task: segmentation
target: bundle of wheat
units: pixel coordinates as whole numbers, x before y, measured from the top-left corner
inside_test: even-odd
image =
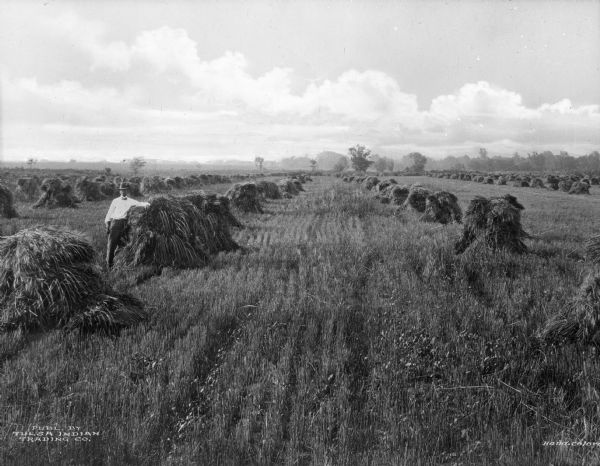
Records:
[[[506,177],[505,177],[501,175],[496,180],[496,184],[499,185],[506,185],[507,183]]]
[[[194,191],[182,197],[182,198],[191,202],[202,212],[207,215],[211,213],[217,214],[230,226],[239,228],[243,228],[243,226],[235,216],[231,213],[230,206],[230,200],[224,195],[213,193],[208,193],[202,190]]]
[[[131,207],[127,214],[126,245],[118,252],[115,263],[119,267],[141,266],[143,265],[155,267],[159,269],[163,267],[186,268],[199,267],[206,264],[208,260],[208,252],[198,239],[207,235],[206,226],[202,219],[202,215],[196,207],[188,201],[170,197],[157,197],[152,199],[148,207]]]
[[[230,204],[230,200],[227,196],[220,194],[208,194],[208,206],[216,206],[217,210],[220,212],[223,217],[229,224],[231,226],[243,229],[244,227],[235,216],[231,213]],[[212,197],[212,196],[214,196],[214,201]]]
[[[26,201],[30,201],[34,199],[39,196],[39,180],[35,177],[17,178],[17,184],[15,192],[15,197],[20,200]]]
[[[370,190],[374,188],[379,182],[380,181],[377,177],[373,176],[370,176],[366,177],[362,184],[365,189]]]
[[[381,193],[385,190],[390,186],[398,184],[396,180],[392,178],[379,182],[376,186],[376,188],[379,193]]]
[[[150,177],[143,177],[140,184],[140,189],[141,193],[145,196],[152,194],[158,194],[168,192],[170,188],[161,177],[157,176]]]
[[[557,345],[567,344],[600,345],[600,272],[592,271],[587,276],[575,297],[565,310],[550,318],[541,332],[541,338],[547,343]]]
[[[572,184],[570,189],[569,190],[569,194],[590,194],[589,189],[590,189],[590,185],[589,184],[582,181],[579,181]]]
[[[163,180],[163,181],[168,188],[169,189],[175,189],[177,184],[175,180],[172,178],[168,177]]]
[[[114,295],[101,277],[101,271],[94,261],[95,253],[93,247],[81,234],[67,230],[48,227],[36,227],[22,230],[12,236],[0,238],[0,328],[7,330],[19,328],[27,329],[61,327],[95,330],[100,328],[113,330],[142,320],[145,315],[140,302],[128,296]],[[94,315],[91,321],[81,317]]]
[[[279,199],[282,197],[279,189],[276,183],[271,181],[262,180],[257,183],[257,188],[262,197],[266,199]]]
[[[440,191],[428,196],[427,195],[425,211],[420,220],[427,222],[435,222],[443,224],[453,223],[451,222],[461,223],[462,219],[462,211],[458,203],[458,199],[454,194],[444,191]]]
[[[530,187],[529,182],[523,179],[521,179],[513,181],[513,187]]]
[[[558,189],[561,191],[565,192],[569,192],[573,184],[573,182],[569,179],[564,179],[558,182]]]
[[[106,198],[102,193],[100,189],[100,186],[103,181],[91,181],[88,177],[84,176],[77,179],[75,186],[75,194],[80,201],[100,201]]]
[[[292,179],[291,181],[295,186],[298,191],[301,192],[305,191],[304,187],[303,187],[301,182],[300,181],[296,179]]]
[[[114,183],[110,182],[105,182],[100,184],[99,188],[102,195],[106,197],[114,197],[117,193],[117,187]]]
[[[277,184],[278,188],[282,194],[286,198],[291,198],[291,197],[299,194],[299,189],[298,191],[296,184],[292,180],[288,178],[289,179],[283,179],[278,181]]]
[[[0,184],[0,216],[7,218],[14,218],[19,216],[15,208],[14,203],[14,198],[12,192],[4,185]]]
[[[291,179],[301,181],[299,182],[303,184],[306,183],[308,181],[312,181],[312,180],[308,175],[302,174],[296,174],[291,177]]]
[[[550,189],[554,190],[558,190],[559,188],[559,182],[560,180],[556,177],[552,175],[548,175],[546,178],[545,183]]]
[[[533,188],[545,188],[544,182],[539,178],[535,178],[531,181],[530,186]]]
[[[244,183],[236,183],[226,192],[226,196],[229,198],[233,205],[235,207],[244,212],[264,213],[262,207],[260,204],[260,196],[256,184],[253,182],[248,182]]]
[[[72,189],[70,185],[57,178],[51,178],[42,180],[41,188],[42,194],[36,203],[31,208],[38,208],[42,207],[49,208],[65,207],[72,208],[76,208],[79,201],[73,194]]]
[[[180,176],[176,176],[172,179],[174,180],[174,185],[175,189],[183,189],[185,186],[184,179]]]
[[[229,208],[229,199],[224,196],[210,193],[209,195],[203,191],[197,191],[184,196],[182,199],[189,202],[200,212],[201,216],[199,220],[203,226],[199,231],[200,242],[204,249],[210,253],[216,253],[220,251],[232,251],[241,248],[233,239],[229,228],[230,226],[243,228],[243,225],[234,217]]]
[[[427,197],[432,193],[424,187],[415,184],[411,186],[407,197],[403,204],[403,208],[413,210],[417,212],[421,213],[425,212]]]
[[[407,199],[410,192],[410,188],[406,186],[402,185],[394,185],[389,188],[389,192],[388,196],[392,205],[402,206]]]
[[[140,184],[132,181],[127,181],[126,183],[128,187],[128,194],[133,197],[138,197],[142,196],[141,187],[140,189]]]
[[[462,237],[460,241],[456,243],[455,250],[458,255],[463,252],[474,243],[481,243],[493,249],[506,249],[515,253],[526,253],[527,248],[523,241],[530,236],[522,230],[520,214],[523,207],[514,196],[508,194],[502,197],[489,199],[479,196],[472,200],[466,212]]]

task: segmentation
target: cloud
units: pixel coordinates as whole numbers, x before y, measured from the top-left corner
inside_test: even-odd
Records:
[[[585,147],[600,143],[600,108],[596,104],[576,105],[567,98],[533,108],[526,106],[520,93],[483,81],[467,83],[453,92],[434,98],[427,109],[419,109],[416,95],[403,90],[396,79],[383,71],[350,69],[328,79],[316,80],[302,88],[293,68],[276,67],[257,75],[251,73],[251,61],[240,52],[228,51],[215,58],[200,57],[196,41],[185,30],[166,26],[139,32],[129,42],[110,40],[105,24],[66,14],[46,22],[46,26],[56,35],[82,51],[87,60],[90,76],[82,75],[80,80],[66,78],[48,83],[37,77],[3,78],[5,124],[29,125],[30,129],[19,134],[43,133],[45,143],[54,139],[57,145],[67,141],[84,150],[85,144],[76,145],[74,139],[132,150],[138,147],[164,153],[176,149],[182,153],[198,153],[199,148],[204,151],[251,150],[283,153],[329,147],[346,147],[357,142],[389,149],[405,147],[457,148],[472,144],[487,144],[494,147],[518,147],[555,144],[558,151],[564,146]],[[18,145],[18,137],[7,128],[12,145]]]
[[[85,20],[73,13],[68,12],[51,19],[46,19],[42,21],[42,26],[47,28],[55,35],[66,38],[70,43],[88,53],[91,59],[91,70],[106,69],[116,71],[124,71],[130,68],[131,50],[123,41],[105,42],[106,27],[103,23],[96,21]]]
[[[600,105],[586,105],[575,107],[572,103],[570,99],[565,98],[553,104],[544,104],[539,107],[539,112],[543,114],[544,113],[566,115],[576,115],[592,117],[598,117],[600,114]]]
[[[535,110],[529,109],[523,105],[521,96],[517,93],[494,86],[485,81],[466,84],[453,94],[440,96],[432,100],[430,111],[433,117],[449,120],[455,120],[465,117],[479,117],[488,118],[492,117],[504,119],[525,119],[537,116]]]
[[[169,69],[174,69],[180,71],[186,75],[191,76],[199,65],[199,61],[197,53],[196,43],[190,39],[186,31],[182,29],[172,29],[166,26],[158,29],[143,32],[138,35],[132,47],[130,47],[130,54],[136,58],[146,61],[152,65],[160,71],[164,72]]]
[[[271,115],[284,114],[294,114],[305,117],[310,115],[327,113],[339,117],[363,121],[395,118],[408,124],[414,121],[417,110],[416,96],[402,92],[394,79],[382,72],[374,70],[359,71],[351,70],[344,72],[337,79],[309,85],[301,95],[292,94],[293,69],[277,67],[255,78],[248,71],[248,62],[245,56],[238,52],[227,51],[220,57],[210,60],[201,60],[197,51],[197,45],[184,29],[171,28],[166,26],[139,33],[132,44],[128,45],[121,41],[109,42],[105,40],[106,31],[102,24],[82,19],[73,14],[65,14],[50,23],[55,32],[68,38],[90,56],[90,68],[95,71],[107,70],[133,73],[136,66],[150,66],[155,72],[172,79],[174,74],[185,77],[194,90],[194,103],[208,106],[242,106]]]

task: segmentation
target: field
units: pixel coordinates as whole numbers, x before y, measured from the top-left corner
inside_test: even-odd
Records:
[[[464,211],[472,197],[513,193],[524,206],[523,225],[534,238],[528,241],[531,253],[521,256],[482,250],[454,256],[453,248],[462,226],[421,223],[408,211],[395,216],[391,207],[379,203],[357,184],[318,175],[297,198],[266,202],[264,214],[235,214],[247,228],[234,233],[244,251],[219,255],[206,269],[167,271],[135,287],[117,273],[110,277],[117,288],[126,289],[146,303],[151,315],[149,322],[112,337],[59,332],[34,335],[8,334],[0,336],[1,464],[130,464],[134,465],[241,464],[393,464],[416,465],[465,464],[599,464],[599,447],[543,446],[544,441],[600,440],[600,363],[594,350],[557,349],[539,345],[536,335],[548,317],[566,308],[590,266],[585,260],[584,241],[600,230],[600,187],[592,187],[590,196],[422,177],[395,177],[399,182],[455,192]],[[18,203],[21,219],[0,220],[4,236],[34,224],[65,225],[87,233],[102,261],[106,241],[103,220],[109,203],[86,203],[78,209],[32,210]],[[100,433],[88,442],[21,443],[12,434],[36,426],[75,426]],[[227,185],[208,187],[224,193]]]

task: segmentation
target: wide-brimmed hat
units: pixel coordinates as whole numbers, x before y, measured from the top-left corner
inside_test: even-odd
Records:
[[[129,184],[127,183],[121,182],[118,188],[119,191],[125,190],[128,190],[129,188]]]

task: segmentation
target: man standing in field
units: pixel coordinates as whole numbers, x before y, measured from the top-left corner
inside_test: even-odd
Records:
[[[128,187],[126,183],[121,183],[119,187],[120,197],[114,199],[111,204],[105,219],[106,228],[108,237],[106,261],[109,269],[112,267],[116,248],[124,233],[127,225],[127,213],[130,207],[135,206],[149,207],[149,202],[140,202],[128,197],[127,194]]]

